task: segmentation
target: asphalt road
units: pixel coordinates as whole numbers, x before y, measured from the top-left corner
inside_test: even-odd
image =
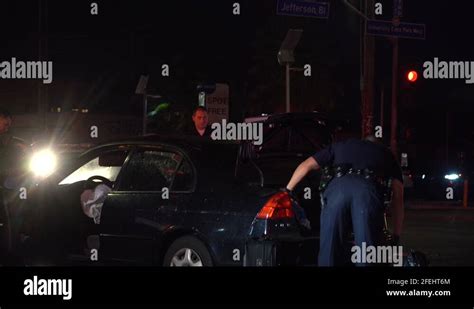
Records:
[[[429,261],[429,266],[474,266],[474,204],[468,208],[464,209],[455,203],[424,202],[418,203],[412,203],[408,202],[405,214],[405,219],[404,230],[401,239],[401,244],[405,249],[413,249],[425,253]],[[389,223],[391,218],[387,218]]]
[[[445,205],[429,205],[429,203],[421,206],[406,209],[405,217],[405,226],[401,240],[402,244],[405,248],[409,247],[424,252],[427,256],[430,262],[429,266],[474,266],[474,207],[470,207],[466,209],[449,204]]]

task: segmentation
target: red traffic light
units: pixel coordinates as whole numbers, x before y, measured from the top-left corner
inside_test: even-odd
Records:
[[[407,77],[408,81],[412,83],[416,82],[418,78],[418,73],[416,71],[412,70],[408,72]]]

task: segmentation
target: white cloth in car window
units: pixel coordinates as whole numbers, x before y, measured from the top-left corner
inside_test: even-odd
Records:
[[[98,184],[94,190],[89,189],[84,191],[81,195],[81,203],[84,214],[93,219],[95,224],[100,224],[100,218],[102,206],[109,192],[111,192],[111,188],[103,184]]]

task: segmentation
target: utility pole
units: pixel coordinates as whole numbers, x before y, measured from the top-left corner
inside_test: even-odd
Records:
[[[396,159],[398,157],[397,131],[398,129],[397,125],[398,121],[398,96],[399,60],[399,40],[397,36],[392,39],[392,85],[391,120],[391,132],[390,145],[392,153]],[[403,13],[403,0],[393,0],[394,5],[393,18],[393,25],[399,26],[400,22],[400,18]]]
[[[391,37],[392,47],[392,78],[391,111],[391,123],[390,144],[393,155],[398,159],[397,129],[398,115],[398,93],[399,65],[399,37],[404,37],[399,34],[400,26],[413,34],[406,38],[417,39],[425,39],[425,24],[401,23],[399,18],[403,16],[403,0],[393,0],[393,18],[391,22],[387,21],[372,20],[370,21],[366,20],[366,27],[365,35],[369,34],[373,36],[386,36]],[[370,112],[369,108],[373,94],[370,93],[370,87],[374,85],[369,83],[373,80],[373,66],[371,72],[370,63],[364,62],[364,82],[367,81],[370,85],[362,85],[368,88],[363,93],[365,96],[363,102],[363,121],[365,121],[366,127],[363,127],[363,130],[369,128],[371,118],[367,116]],[[364,59],[373,52],[369,41],[369,45],[364,52]],[[373,5],[373,1],[366,0],[369,6]],[[347,5],[351,6],[348,0],[344,0]],[[383,25],[383,27],[377,27],[377,25]],[[416,81],[416,76],[412,77]],[[369,71],[366,70],[368,66]]]
[[[392,87],[391,110],[391,133],[390,144],[391,150],[395,158],[398,158],[397,132],[398,128],[397,129],[398,115],[398,64],[399,46],[399,42],[398,38],[393,38],[392,41],[393,45],[392,58]]]
[[[373,113],[374,109],[374,76],[375,40],[373,36],[368,36],[366,32],[367,26],[366,28],[367,19],[363,19],[363,24],[364,28],[362,33],[363,51],[363,72],[361,88],[361,110],[362,122],[361,120],[362,128],[362,137],[373,134],[374,128],[373,121],[374,117]],[[375,5],[374,0],[365,0],[365,5],[364,9],[365,15],[369,19],[373,18]]]
[[[362,138],[373,133],[373,127],[374,87],[374,75],[375,39],[371,36],[367,35],[367,24],[368,20],[373,18],[374,14],[375,4],[375,0],[360,0],[360,8],[355,7],[349,0],[344,0],[344,4],[350,9],[361,17],[360,42],[361,52],[360,65],[361,76],[360,78],[361,100],[361,130]]]

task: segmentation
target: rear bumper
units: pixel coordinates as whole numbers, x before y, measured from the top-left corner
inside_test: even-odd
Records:
[[[319,244],[319,238],[315,237],[310,237],[292,240],[273,240],[269,239],[255,240],[248,240],[245,247],[244,266],[257,267],[290,266],[317,266],[317,259]]]

